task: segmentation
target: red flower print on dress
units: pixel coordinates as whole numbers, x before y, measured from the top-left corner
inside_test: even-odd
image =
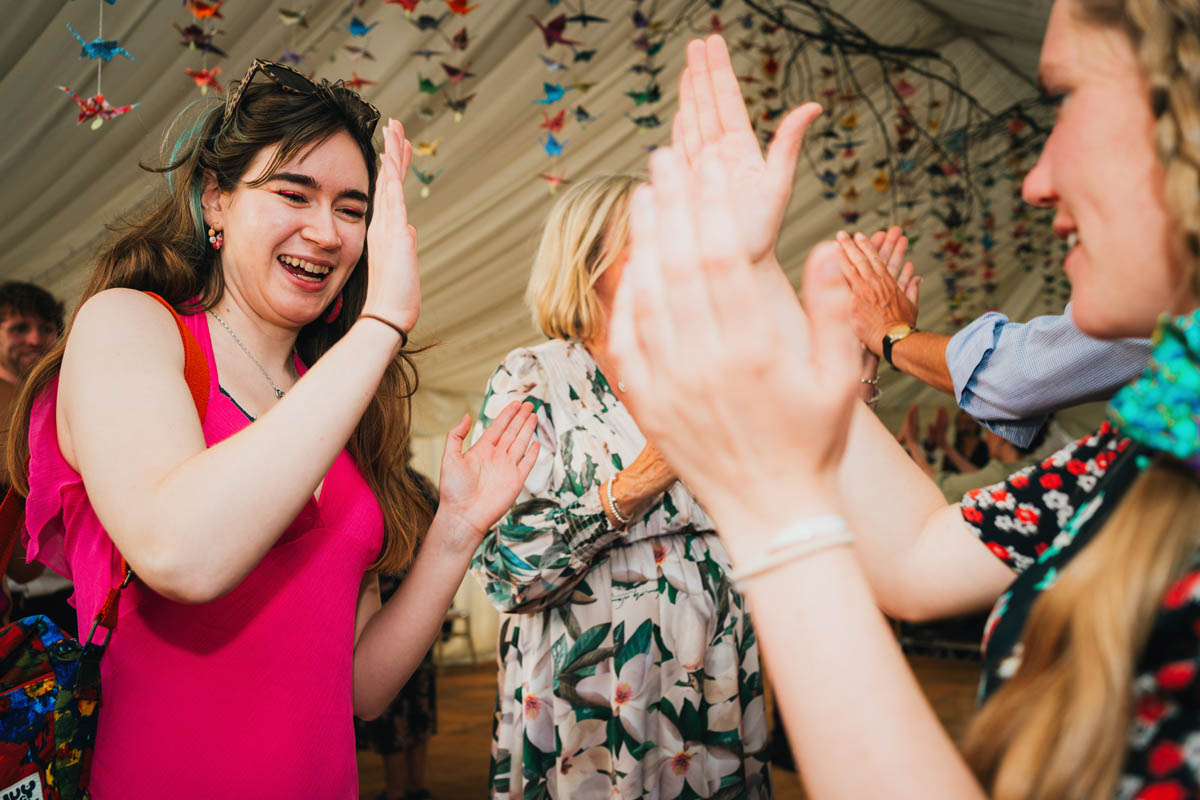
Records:
[[[1035,507],[1027,504],[1020,504],[1016,511],[1016,516],[1019,521],[1033,525],[1037,525],[1040,518],[1040,513]]]
[[[1158,683],[1161,688],[1168,691],[1179,691],[1190,685],[1195,676],[1196,663],[1188,661],[1179,661],[1165,665],[1157,671],[1156,678]]]
[[[1177,609],[1189,601],[1195,594],[1200,581],[1200,572],[1194,571],[1185,575],[1178,580],[1169,588],[1164,597],[1163,606],[1168,609]]]
[[[1040,477],[1039,482],[1044,489],[1051,490],[1062,488],[1063,482],[1061,476],[1056,473],[1045,473]]]
[[[977,523],[981,522],[983,519],[983,514],[978,509],[968,506],[962,509],[962,515],[968,522]]]
[[[1155,746],[1148,755],[1148,765],[1151,772],[1157,776],[1164,776],[1178,768],[1183,762],[1183,754],[1177,743],[1169,741],[1164,741]]]
[[[1027,487],[1029,482],[1028,476],[1024,474],[1017,474],[1010,477],[1009,481],[1009,485],[1015,489],[1023,489]]]
[[[1068,471],[1075,475],[1084,475],[1087,471],[1087,465],[1083,462],[1076,459],[1070,459],[1066,465]]]
[[[1010,552],[1004,547],[994,542],[988,542],[987,546],[990,551],[999,558],[1006,561],[1010,560]]]
[[[1187,795],[1183,787],[1179,784],[1175,782],[1164,782],[1152,784],[1142,789],[1136,796],[1136,800],[1183,800]]]

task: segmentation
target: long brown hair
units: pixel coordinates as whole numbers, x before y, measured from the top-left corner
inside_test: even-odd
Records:
[[[184,314],[212,309],[225,290],[218,256],[208,245],[200,201],[205,174],[212,174],[222,191],[233,191],[263,148],[279,146],[256,186],[262,184],[287,161],[342,131],[349,133],[360,149],[367,167],[372,197],[377,174],[375,149],[365,128],[356,121],[356,99],[348,89],[323,84],[315,94],[295,94],[265,82],[249,85],[227,125],[220,106],[205,112],[179,140],[162,165],[142,167],[167,176],[167,192],[154,203],[109,228],[117,235],[100,253],[78,305],[107,288],[126,288],[156,292]],[[410,431],[411,396],[419,383],[410,352],[404,352],[388,366],[377,390],[348,443],[348,449],[382,509],[385,525],[384,545],[372,569],[395,573],[411,562],[420,532],[429,525],[429,511],[406,468],[403,455]],[[8,446],[8,466],[13,487],[28,494],[29,418],[34,399],[57,377],[74,318],[73,314],[66,333],[31,371],[16,402]],[[367,280],[366,247],[342,290],[343,309],[332,324],[317,320],[302,328],[296,342],[297,353],[310,365],[338,341],[355,321],[365,301]]]
[[[1094,540],[1060,572],[1054,587],[1036,600],[1021,640],[1021,666],[985,705],[971,727],[964,745],[965,756],[992,797],[1007,800],[1075,800],[1112,796],[1125,759],[1133,706],[1133,684],[1138,662],[1168,586],[1193,564],[1200,541],[1200,491],[1194,471],[1169,457],[1162,456],[1134,482]],[[1175,247],[1198,286],[1200,259],[1200,0],[1069,0],[1085,22],[1122,28],[1131,38],[1150,90],[1150,101],[1156,115],[1155,144],[1165,172],[1167,206],[1180,231]]]

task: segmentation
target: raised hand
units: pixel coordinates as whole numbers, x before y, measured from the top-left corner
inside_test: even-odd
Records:
[[[536,460],[539,443],[531,440],[537,426],[532,404],[514,401],[504,408],[474,444],[463,453],[462,447],[471,422],[468,414],[448,435],[442,461],[439,484],[439,512],[462,523],[477,542],[513,504]]]
[[[805,131],[821,112],[819,104],[808,103],[790,111],[779,124],[764,159],[757,137],[753,131],[726,43],[720,36],[714,35],[704,41],[694,40],[687,46],[687,65],[681,77],[679,93],[679,109],[673,121],[672,146],[684,154],[694,171],[702,155],[715,159],[726,174],[726,181],[732,194],[730,207],[747,247],[751,262],[757,265],[773,261],[775,243],[791,192],[797,160]]]
[[[843,251],[842,272],[853,294],[852,326],[861,343],[879,356],[884,335],[894,326],[905,324],[916,327],[921,277],[915,276],[912,262],[904,262],[908,240],[902,235],[899,227],[893,226],[881,242],[877,234],[870,239],[859,232],[852,237],[844,232],[838,232],[837,241]]]
[[[402,124],[390,119],[383,132],[384,149],[376,182],[372,219],[367,233],[368,265],[369,273],[366,299],[362,311],[383,317],[407,332],[415,326],[420,311],[420,289],[416,247],[416,229],[408,223],[402,183],[408,170],[412,152],[411,143],[405,138]]]
[[[805,273],[806,315],[792,293],[788,314],[762,314],[767,286],[755,277],[751,251],[738,230],[727,174],[715,153],[702,154],[692,166],[673,148],[660,148],[651,158],[651,186],[639,187],[631,202],[631,255],[616,300],[608,348],[632,389],[625,394],[639,423],[717,520],[719,527],[741,514],[762,522],[764,533],[793,520],[801,507],[815,508],[837,494],[834,476],[844,447],[857,389],[860,348],[848,329],[849,293],[839,270],[840,250],[830,243],[813,252]]]

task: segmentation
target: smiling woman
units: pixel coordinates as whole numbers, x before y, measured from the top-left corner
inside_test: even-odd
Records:
[[[536,456],[530,407],[513,403],[481,441],[462,453],[467,417],[450,432],[441,474],[441,505],[432,523],[402,459],[416,374],[403,348],[420,310],[414,230],[408,225],[401,186],[412,149],[398,124],[388,123],[379,175],[371,136],[378,113],[344,86],[313,83],[282,66],[256,61],[224,107],[211,110],[181,139],[165,171],[170,191],[158,204],[124,224],[99,260],[64,340],[31,374],[19,400],[9,462],[15,485],[28,493],[26,551],[76,581],[75,602],[83,631],[128,564],[134,574],[101,666],[104,701],[92,764],[91,795],[101,800],[136,789],[141,796],[183,798],[227,796],[348,798],[357,795],[351,714],[371,718],[383,709],[428,650],[481,535],[512,502]],[[376,573],[410,568],[403,587],[381,607]],[[207,367],[207,411],[197,418],[190,377],[201,356]],[[155,292],[183,316],[173,316],[146,292]],[[427,524],[424,546],[416,553],[417,532]]]

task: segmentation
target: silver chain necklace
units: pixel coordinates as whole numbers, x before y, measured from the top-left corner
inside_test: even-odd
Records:
[[[230,335],[240,348],[251,360],[258,368],[266,379],[274,391],[277,398],[281,398],[285,395],[285,391],[279,388],[275,383],[267,371],[232,329],[215,310],[210,309],[209,312]]]

